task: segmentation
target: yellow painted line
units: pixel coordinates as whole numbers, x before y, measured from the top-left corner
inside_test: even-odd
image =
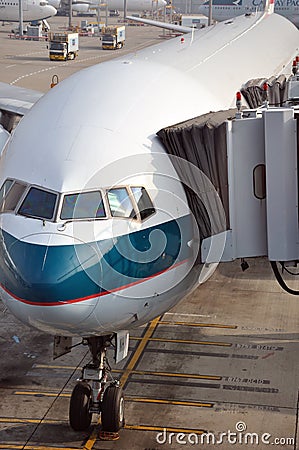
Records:
[[[158,403],[165,404],[170,404],[190,406],[213,407],[213,404],[209,403],[192,402],[178,401],[163,399],[164,400],[158,399],[149,398],[127,397],[125,395],[125,401],[134,402]],[[36,396],[37,392],[23,391],[17,391],[13,394],[18,395],[23,395]],[[56,394],[44,392],[40,394],[47,397],[52,397]],[[15,420],[19,421],[28,420],[26,419],[9,419],[13,421]],[[34,424],[40,421],[37,419],[31,419]],[[64,394],[64,398],[65,397],[71,398],[71,394]],[[7,419],[0,418],[0,422],[3,421],[5,422]],[[57,423],[57,421],[51,420],[50,423],[54,422]]]
[[[149,340],[153,334],[156,328],[160,321],[160,317],[157,317],[157,318],[150,322],[149,326],[139,344],[138,345],[136,350],[128,364],[122,375],[120,379],[120,383],[124,386],[127,381],[129,376],[136,366]]]
[[[45,392],[33,391],[16,391],[15,390],[14,395],[29,395],[39,397],[43,396],[48,397],[57,397],[58,395],[58,393]],[[72,395],[64,393],[66,394],[61,393],[60,395],[59,393],[59,397],[64,397],[68,398]]]
[[[193,433],[198,434],[202,434],[206,432],[206,430],[201,430],[177,428],[167,427],[149,426],[139,425],[141,426],[135,425],[125,425],[124,427],[125,429],[141,431],[154,431],[159,432],[159,431],[163,432],[166,431],[167,433],[171,432],[178,433],[182,433],[189,434]]]
[[[141,402],[141,401],[154,403],[177,404],[182,404],[191,406],[195,406],[212,407],[213,405],[214,404],[206,403],[191,402],[177,401],[168,400],[166,399],[164,400],[148,398],[128,397],[124,396],[126,401],[135,402]],[[17,391],[13,394],[17,395],[21,395],[36,396],[37,392],[23,391]],[[48,397],[52,397],[56,395],[52,393],[43,392],[41,395]],[[37,419],[31,419],[33,424],[40,421]],[[28,420],[26,419],[9,419],[13,421],[15,420],[19,421]],[[64,397],[66,397],[70,398],[72,394],[64,394]],[[4,422],[8,419],[4,418],[0,418],[0,422],[2,421]],[[60,423],[57,421],[51,420],[48,422],[53,423],[51,422]]]
[[[132,356],[129,362],[120,379],[121,385],[125,385],[132,371],[136,366],[149,339],[153,334],[160,320],[161,315],[152,321],[151,321],[143,337],[137,347],[136,351]],[[84,450],[91,450],[96,440],[96,433],[95,428],[87,441],[85,445]]]
[[[142,375],[157,376],[174,377],[191,378],[198,379],[217,380],[221,380],[223,376],[206,375],[192,374],[178,373],[160,372],[148,371],[144,371],[132,370],[131,373],[133,374]],[[36,367],[41,368],[56,368],[57,366],[40,365],[36,365]],[[112,372],[117,373],[121,373],[125,371],[122,369],[113,369]],[[60,394],[60,396],[68,396],[68,394]]]
[[[40,364],[35,364],[31,367],[34,369],[49,369],[54,370],[58,369],[63,370],[67,369],[68,370],[73,370],[75,369],[82,370],[82,367],[78,366],[62,366],[58,365]],[[123,370],[121,369],[112,369],[112,372],[117,373],[123,372]]]
[[[78,366],[63,366],[57,365],[39,364],[35,364],[31,367],[38,369],[56,369],[65,370],[65,369],[70,370],[79,369],[77,370],[82,370],[82,367]]]
[[[226,329],[237,329],[237,326],[235,325],[229,325],[217,324],[209,323],[211,324],[205,323],[201,323],[181,322],[161,321],[159,321],[158,325],[181,325],[193,327],[208,327]]]
[[[133,373],[132,374],[143,375],[158,376],[171,377],[186,378],[199,379],[212,380],[219,381],[223,378],[221,376],[205,375],[194,374],[178,373],[160,372],[140,371],[135,370],[131,372]]]
[[[88,440],[85,444],[83,450],[92,450],[93,447],[97,439],[98,435],[97,429],[95,428],[94,428],[91,434],[88,439]]]
[[[8,418],[1,417],[0,419],[0,423],[31,423],[33,424],[40,423],[41,421],[41,419],[35,419],[17,418],[12,418],[6,417]],[[41,422],[44,423],[53,424],[57,424],[63,422],[60,420],[49,419],[45,419]]]
[[[210,403],[193,402],[169,400],[159,399],[139,398],[129,397],[125,397],[125,400],[128,401],[145,403],[166,404],[184,406],[190,406],[201,407],[212,408],[214,404]]]
[[[192,344],[197,345],[221,346],[226,347],[231,347],[233,343],[229,343],[210,341],[197,341],[189,340],[175,339],[155,338],[150,338],[149,341],[165,342],[172,343]],[[130,339],[135,340],[140,340],[143,338],[139,337],[130,337]]]

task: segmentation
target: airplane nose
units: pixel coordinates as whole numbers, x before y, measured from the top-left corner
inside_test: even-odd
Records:
[[[50,234],[38,234],[20,239],[14,238],[6,232],[2,231],[0,247],[0,274],[2,287],[14,298],[31,305],[58,305],[77,302],[83,299],[90,298],[97,295],[101,289],[94,280],[101,280],[101,267],[98,256],[90,245],[81,243],[74,243],[74,238],[63,236],[64,241],[63,245],[53,245],[58,238]]]

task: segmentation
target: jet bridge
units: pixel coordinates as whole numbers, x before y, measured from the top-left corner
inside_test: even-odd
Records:
[[[286,286],[278,269],[278,263],[284,268],[297,266],[299,261],[298,199],[299,107],[299,76],[295,75],[288,80],[286,88],[288,100],[283,99],[284,107],[269,107],[267,92],[260,96],[265,98],[263,106],[256,109],[242,109],[238,103],[238,109],[208,114],[162,130],[157,133],[164,144],[169,154],[179,156],[196,165],[212,182],[222,202],[226,216],[226,225],[217,231],[225,236],[225,243],[220,262],[230,261],[240,258],[267,256],[281,286],[290,293],[299,294]],[[211,219],[200,201],[190,194],[187,189],[187,196],[191,211],[195,214],[201,237],[201,262],[212,263],[209,251],[213,234],[207,225]],[[248,266],[244,261],[241,266],[244,271]],[[180,168],[175,167],[179,174]],[[219,214],[214,210],[212,214]]]

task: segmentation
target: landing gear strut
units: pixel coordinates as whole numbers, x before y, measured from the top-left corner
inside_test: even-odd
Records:
[[[113,379],[111,372],[111,368],[106,357],[107,347],[110,346],[113,335],[108,336],[92,337],[86,340],[92,356],[92,362],[83,367],[81,377],[73,390],[70,402],[69,415],[70,424],[73,429],[77,431],[87,430],[91,423],[93,413],[97,414],[101,414],[102,427],[104,432],[117,433],[124,424],[124,399],[122,389],[118,381]]]

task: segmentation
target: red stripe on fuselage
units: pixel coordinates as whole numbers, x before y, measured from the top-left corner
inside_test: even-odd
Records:
[[[93,298],[100,297],[134,286],[142,283],[158,276],[180,266],[186,263],[188,259],[182,261],[177,263],[166,269],[156,273],[148,277],[108,291],[102,292],[88,296],[69,300],[65,301],[51,302],[35,302],[23,299],[15,295],[11,292],[5,287],[1,283],[0,285],[3,290],[12,297],[16,300],[29,305],[38,306],[58,306],[76,303],[88,300]]]

